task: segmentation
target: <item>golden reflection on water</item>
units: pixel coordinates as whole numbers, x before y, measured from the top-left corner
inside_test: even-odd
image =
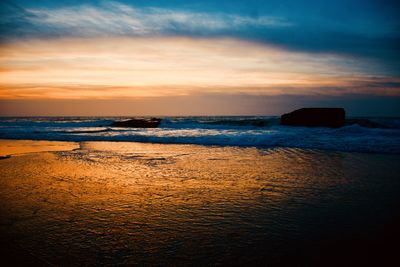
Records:
[[[0,156],[4,156],[20,154],[39,152],[48,151],[55,151],[72,150],[80,147],[78,143],[72,142],[45,141],[41,141],[19,140],[0,140]]]
[[[229,257],[246,244],[267,238],[278,238],[281,232],[295,231],[296,224],[290,223],[297,207],[330,195],[332,189],[339,190],[354,182],[352,172],[358,171],[353,165],[362,159],[352,154],[293,149],[268,149],[221,147],[207,147],[191,145],[167,145],[132,143],[96,142],[80,143],[80,149],[71,151],[28,154],[0,161],[1,178],[0,183],[1,216],[0,223],[1,230],[8,233],[39,257],[56,264],[125,264],[142,263],[147,264],[201,261],[206,257],[212,261]]]

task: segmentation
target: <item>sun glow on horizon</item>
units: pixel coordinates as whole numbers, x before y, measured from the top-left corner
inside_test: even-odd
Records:
[[[208,93],[237,93],[266,95],[289,94],[341,94],[354,92],[353,83],[371,78],[363,70],[360,62],[342,56],[327,54],[316,55],[289,51],[279,48],[231,38],[143,37],[129,38],[125,37],[102,38],[64,38],[44,40],[27,40],[0,45],[0,99],[80,99],[91,98],[104,99],[192,95]],[[389,88],[382,94],[397,93]],[[329,88],[324,91],[320,87]]]

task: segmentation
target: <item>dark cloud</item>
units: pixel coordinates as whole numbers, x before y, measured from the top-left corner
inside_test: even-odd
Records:
[[[397,16],[400,12],[400,4],[396,1],[387,0],[381,1],[375,0],[299,1],[259,1],[255,0],[241,1],[234,0],[230,1],[182,1],[178,0],[166,1],[131,1],[127,0],[113,1],[77,1],[73,0],[55,1],[37,1],[17,0],[12,2],[7,0],[0,3],[0,27],[1,39],[40,37],[111,35],[183,35],[195,37],[233,37],[271,44],[291,50],[315,53],[332,53],[372,59],[380,63],[389,75],[400,75],[400,21]],[[80,8],[84,14],[72,21],[62,21],[62,13],[68,18],[68,11],[78,16]],[[134,12],[128,11],[125,7],[135,7]]]

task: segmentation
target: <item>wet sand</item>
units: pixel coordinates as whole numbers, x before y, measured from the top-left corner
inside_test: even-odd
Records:
[[[13,155],[17,155],[31,153],[39,152],[60,151],[66,151],[75,149],[79,148],[79,143],[73,142],[46,141],[19,140],[4,140],[0,139],[0,158],[7,158]]]
[[[399,155],[368,154],[296,149],[266,149],[185,145],[170,145],[112,142],[87,142],[79,143],[0,140],[1,155],[13,155],[0,161],[0,232],[5,248],[1,251],[11,251],[15,254],[7,259],[26,259],[25,264],[35,259],[40,263],[52,265],[171,265],[176,266],[199,265],[282,265],[295,263],[300,266],[354,263],[383,263],[391,258],[391,247],[387,242],[398,237],[400,178]]]

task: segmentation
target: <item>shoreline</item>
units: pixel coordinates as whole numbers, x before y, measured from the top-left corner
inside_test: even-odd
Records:
[[[151,145],[168,146],[189,146],[209,148],[229,148],[248,149],[271,150],[282,150],[317,151],[329,153],[351,153],[356,154],[379,155],[391,155],[395,156],[400,154],[396,152],[387,152],[361,151],[357,151],[334,149],[329,149],[308,147],[288,146],[262,146],[246,145],[248,146],[234,145],[207,144],[187,143],[174,143],[152,142],[127,141],[121,140],[93,140],[71,141],[37,139],[20,139],[0,138],[0,160],[8,159],[8,158],[28,153],[51,152],[58,152],[75,150],[81,148],[81,144],[86,143],[119,143]]]

